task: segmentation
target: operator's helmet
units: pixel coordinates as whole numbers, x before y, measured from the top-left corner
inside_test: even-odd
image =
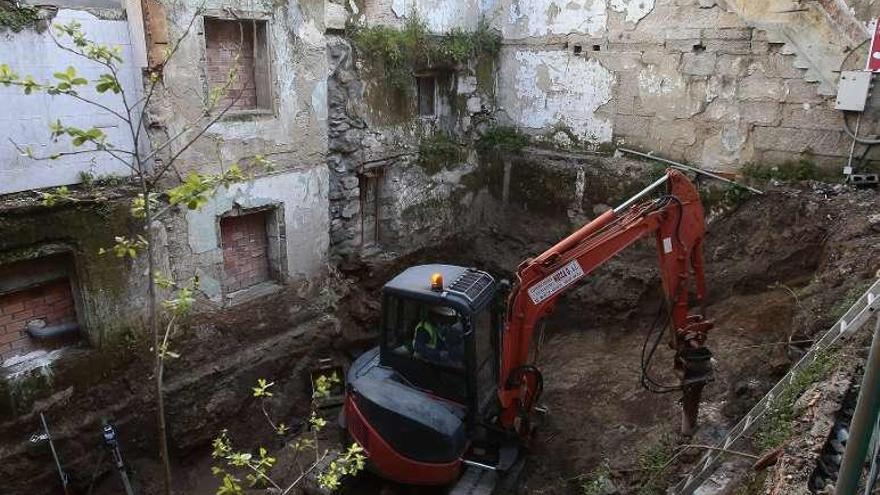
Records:
[[[447,306],[435,305],[430,308],[429,312],[431,319],[438,323],[443,324],[451,325],[457,322],[457,314],[454,309]]]

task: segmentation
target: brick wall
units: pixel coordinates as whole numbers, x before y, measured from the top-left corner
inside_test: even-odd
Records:
[[[225,277],[224,284],[226,292],[233,292],[270,280],[269,269],[267,223],[268,212],[260,212],[240,216],[226,217],[221,220],[221,236],[223,252]]]
[[[237,21],[205,18],[206,59],[208,80],[210,88],[220,87],[226,84],[231,70],[236,67],[236,56],[238,56],[237,65],[237,77],[232,83],[228,91],[221,99],[221,109],[238,96],[238,100],[230,109],[237,110],[257,108],[257,94],[255,72],[254,43],[254,23],[247,21]]]
[[[0,362],[12,356],[24,354],[40,347],[39,343],[30,338],[25,332],[25,327],[28,322],[35,319],[43,319],[48,326],[76,321],[76,312],[69,279],[61,279],[32,288],[0,295]]]

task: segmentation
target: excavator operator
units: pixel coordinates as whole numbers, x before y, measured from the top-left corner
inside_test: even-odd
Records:
[[[464,342],[462,334],[462,327],[457,314],[452,308],[436,305],[423,312],[422,318],[415,328],[413,339],[414,356],[429,362],[446,366],[463,367],[464,363]]]

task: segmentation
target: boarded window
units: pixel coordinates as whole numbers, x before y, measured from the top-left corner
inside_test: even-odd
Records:
[[[267,224],[269,217],[268,211],[259,212],[221,218],[220,224],[225,276],[224,285],[226,292],[235,292],[270,280],[270,271]]]
[[[435,103],[436,89],[436,78],[433,76],[421,76],[416,78],[417,84],[418,109],[420,116],[434,116],[436,113]]]
[[[220,110],[231,104],[230,110],[271,109],[271,87],[269,73],[269,60],[265,21],[251,20],[232,20],[205,18],[206,67],[208,83],[211,90],[221,90]]]

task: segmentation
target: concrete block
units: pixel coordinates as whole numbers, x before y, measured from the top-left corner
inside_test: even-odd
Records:
[[[749,56],[726,54],[718,54],[715,69],[715,74],[718,75],[734,77],[740,77],[745,74],[749,66]]]
[[[694,39],[678,40],[667,40],[664,45],[667,52],[674,53],[687,53],[695,51],[695,48],[701,50],[706,47],[700,38],[692,38]]]
[[[701,35],[703,39],[724,40],[752,40],[752,28],[727,28],[717,29],[709,28],[701,30]]]
[[[784,101],[788,103],[810,103],[812,104],[821,103],[827,99],[818,93],[819,85],[816,83],[811,83],[801,79],[787,79],[783,81],[785,94]]]
[[[639,77],[637,71],[623,71],[616,73],[616,81],[614,89],[615,98],[631,98],[639,95]]]
[[[701,115],[703,120],[714,122],[734,122],[740,119],[739,109],[735,101],[728,99],[722,99],[718,98],[707,104],[706,110]]]
[[[782,124],[787,127],[807,129],[817,129],[838,130],[842,129],[843,123],[843,116],[842,112],[821,105],[801,104],[784,104],[782,114]]]
[[[681,58],[681,53],[669,53],[663,46],[659,46],[653,49],[644,51],[641,55],[641,60],[644,64],[651,65],[656,65],[667,68],[672,67],[677,67]]]
[[[740,114],[744,122],[749,124],[770,126],[771,125],[778,125],[780,121],[782,104],[774,102],[744,102],[739,105]]]
[[[749,69],[751,73],[761,71],[766,77],[776,78],[795,79],[803,78],[805,71],[794,66],[794,57],[781,54],[782,53],[769,53],[765,55],[754,57]]]
[[[737,98],[743,101],[782,101],[787,93],[781,79],[769,79],[756,74],[745,78],[740,81],[737,93]]]
[[[711,39],[705,41],[706,50],[732,54],[747,54],[751,53],[751,42],[748,40],[727,40]]]
[[[675,27],[664,30],[664,38],[667,40],[684,40],[701,39],[701,30],[697,28]]]
[[[603,51],[590,53],[589,57],[599,61],[602,66],[616,73],[623,71],[630,71],[638,69],[643,66],[643,52],[637,52]]]
[[[695,124],[693,120],[689,119],[679,119],[671,120],[655,119],[651,122],[650,135],[661,146],[665,148],[674,147],[685,147],[695,144],[696,140]]]
[[[777,127],[760,127],[755,127],[753,131],[756,149],[763,150],[773,150],[794,153],[803,153],[808,152],[817,154],[834,155],[841,155],[847,152],[851,140],[841,131],[817,130]]]
[[[615,115],[613,118],[612,127],[614,136],[640,136],[644,137],[649,135],[651,124],[651,120],[644,117],[631,115]]]
[[[623,115],[633,115],[635,112],[635,97],[624,97],[620,98],[616,98],[613,100],[616,113]]]
[[[684,74],[702,76],[707,76],[713,74],[715,70],[716,60],[716,54],[712,52],[700,52],[698,53],[684,53],[682,56],[682,62],[681,69]]]

